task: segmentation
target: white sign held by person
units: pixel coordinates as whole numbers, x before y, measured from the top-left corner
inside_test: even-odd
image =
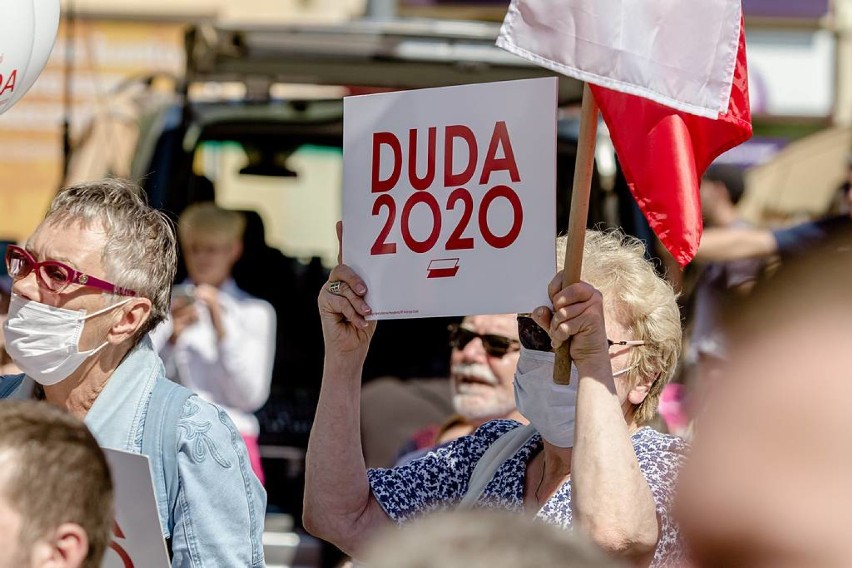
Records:
[[[346,97],[344,103],[343,261],[364,278],[369,290],[366,299],[373,309],[372,320],[520,312],[550,303],[545,290],[555,271],[555,179],[557,78],[539,78]]]
[[[170,564],[159,520],[148,456],[112,449],[104,449],[111,471],[114,485],[116,518],[113,527],[113,539],[104,557],[102,568],[167,568]]]

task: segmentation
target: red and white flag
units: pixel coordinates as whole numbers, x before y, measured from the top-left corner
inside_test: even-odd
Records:
[[[703,230],[698,186],[705,170],[718,155],[752,137],[741,0],[703,0],[699,2],[676,2],[661,0],[512,0],[496,43],[500,47],[540,65],[589,83],[609,132],[630,189],[656,235],[682,266],[692,261]]]

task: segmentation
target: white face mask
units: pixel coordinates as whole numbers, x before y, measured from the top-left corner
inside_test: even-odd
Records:
[[[10,303],[8,317],[4,325],[7,352],[17,366],[27,375],[40,384],[47,386],[57,384],[72,374],[85,360],[105,347],[109,343],[105,340],[101,345],[91,350],[80,352],[78,344],[85,320],[111,310],[128,302],[130,298],[87,315],[84,310],[77,311],[60,308],[25,299],[13,293]]]
[[[569,385],[558,385],[553,382],[553,368],[556,354],[548,352],[528,350],[522,347],[514,381],[515,396],[517,409],[532,424],[545,440],[558,447],[566,448],[573,447],[575,423],[577,392],[579,376],[576,366],[572,365]]]
[[[577,393],[579,376],[576,366],[572,363],[569,385],[560,385],[553,382],[553,369],[556,355],[552,352],[529,350],[522,347],[514,381],[515,397],[517,409],[536,429],[546,441],[558,447],[567,448],[573,447],[575,424]],[[614,378],[631,370],[635,365],[613,373]]]

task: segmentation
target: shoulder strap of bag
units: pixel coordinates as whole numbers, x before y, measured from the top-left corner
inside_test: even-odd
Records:
[[[193,393],[188,389],[168,379],[160,379],[155,382],[148,408],[143,432],[142,453],[148,456],[151,469],[159,516],[163,525],[163,536],[169,539],[173,528],[173,512],[176,508],[178,488],[177,457],[177,426],[185,402]]]
[[[468,490],[458,506],[459,509],[470,509],[478,500],[486,486],[490,482],[500,465],[510,458],[532,438],[537,432],[532,425],[525,425],[508,431],[495,440],[482,456],[475,467],[469,482]]]

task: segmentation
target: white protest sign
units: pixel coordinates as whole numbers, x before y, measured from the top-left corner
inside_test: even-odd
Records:
[[[114,485],[116,518],[113,528],[113,539],[106,553],[102,568],[164,568],[170,565],[159,519],[149,463],[147,456],[106,448],[104,450],[111,469]]]
[[[550,303],[545,290],[555,271],[555,208],[557,79],[553,77],[345,97],[344,106],[343,260],[365,280],[369,290],[366,299],[373,309],[372,319],[386,319],[523,312]]]

